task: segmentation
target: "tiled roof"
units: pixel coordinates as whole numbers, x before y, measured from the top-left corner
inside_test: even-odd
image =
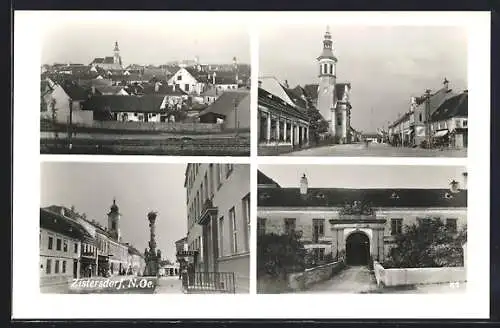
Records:
[[[104,58],[96,58],[91,62],[94,64],[102,64],[104,62]]]
[[[115,94],[124,89],[124,87],[122,86],[117,86],[101,85],[97,85],[99,86],[95,86],[95,88],[99,93],[104,94],[108,93],[109,94]]]
[[[174,90],[173,86],[171,86],[164,84],[158,86],[158,91],[155,91],[155,85],[153,84],[147,84],[143,86],[143,93],[146,95],[164,95],[181,96],[186,95],[188,94],[179,88],[177,88]]]
[[[107,56],[106,58],[105,56],[103,63],[106,64],[114,64],[114,58],[111,56]]]
[[[90,242],[94,242],[94,238],[78,223],[64,216],[52,211],[45,209],[40,208],[40,228],[42,228],[63,234],[63,235],[77,239],[81,241]]]
[[[85,100],[89,98],[90,94],[90,90],[79,85],[75,82],[73,81],[66,81],[60,84],[60,85],[68,96],[73,100]]]
[[[245,90],[234,90],[226,91],[221,94],[214,103],[213,103],[199,114],[201,116],[207,113],[213,113],[226,116],[229,112],[234,110],[234,107],[239,105],[246,97],[250,97],[249,91]]]
[[[464,91],[464,93],[454,96],[444,101],[432,115],[430,121],[433,122],[440,121],[455,117],[468,117],[468,93]]]
[[[306,84],[304,87],[305,93],[306,91],[306,96],[311,98],[313,100],[317,98],[318,96],[318,84]]]
[[[132,96],[110,95],[104,95],[102,96],[94,96],[85,102],[83,104],[83,109],[88,110],[98,111],[125,112],[159,113],[163,111],[160,107],[164,98],[163,96],[148,95],[142,96]]]
[[[258,88],[258,104],[264,106],[270,107],[273,109],[294,117],[302,119],[308,121],[309,119],[307,115],[298,109],[293,107],[279,98],[275,96],[261,88]]]
[[[341,207],[348,203],[352,204],[355,201],[360,201],[373,207],[388,207],[392,208],[411,207],[423,208],[442,207],[467,207],[467,191],[463,190],[452,194],[449,189],[355,189],[333,188],[309,188],[306,197],[301,196],[299,188],[276,188],[268,189],[260,188],[258,195],[258,206],[275,207]]]
[[[301,97],[301,93],[296,90],[297,89],[292,89],[285,87],[283,87],[283,89],[290,99],[301,109],[305,110],[307,106],[307,102],[303,99]]]

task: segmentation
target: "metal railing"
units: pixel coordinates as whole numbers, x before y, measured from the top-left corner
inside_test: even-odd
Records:
[[[183,273],[183,285],[184,289],[188,292],[204,292],[227,293],[235,293],[235,272],[194,272],[192,273]]]

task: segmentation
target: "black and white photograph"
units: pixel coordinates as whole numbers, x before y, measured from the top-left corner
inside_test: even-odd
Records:
[[[244,26],[227,26],[193,21],[181,22],[157,15],[146,21],[132,18],[128,15],[117,13],[111,16],[81,12],[76,13],[48,12],[43,28],[40,82],[40,153],[45,154],[70,154],[212,156],[250,156],[250,53],[248,32]]]
[[[461,166],[427,166],[327,165],[291,165],[259,165],[258,177],[257,242],[257,279],[258,293],[355,293],[359,294],[414,293],[459,293],[465,291],[467,283],[467,169]]]
[[[294,156],[467,157],[468,139],[467,30],[459,26],[388,26],[338,25],[325,26],[298,24],[294,25],[266,26],[260,28],[258,100],[258,154],[262,156],[281,155]]]
[[[74,293],[78,294],[99,293],[193,294],[208,293],[249,293],[250,167],[244,164],[201,164],[111,163],[59,162],[42,162],[41,167],[40,245],[40,292],[45,293]]]

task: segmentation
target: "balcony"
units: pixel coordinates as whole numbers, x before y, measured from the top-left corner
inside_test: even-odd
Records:
[[[197,219],[197,224],[201,225],[205,225],[209,223],[212,217],[216,217],[218,212],[218,208],[214,206],[211,200],[207,199],[204,204],[201,213]]]

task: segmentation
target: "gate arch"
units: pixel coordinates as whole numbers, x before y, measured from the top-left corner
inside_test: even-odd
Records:
[[[370,241],[368,236],[366,233],[359,231],[355,231],[348,235],[346,239],[346,264],[355,266],[364,265],[368,265],[370,258]]]

